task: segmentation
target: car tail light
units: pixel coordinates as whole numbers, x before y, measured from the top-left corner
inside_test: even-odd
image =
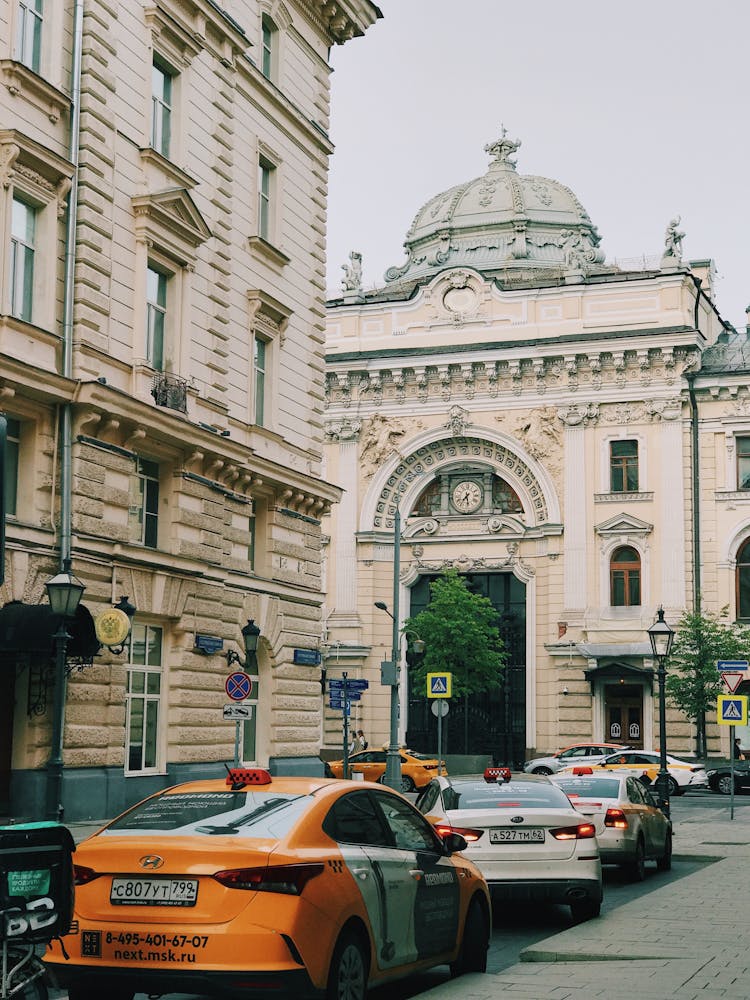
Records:
[[[553,829],[549,831],[554,838],[560,840],[566,840],[589,839],[595,837],[595,826],[589,823]]]
[[[619,829],[628,829],[628,821],[624,812],[620,809],[612,808],[608,808],[605,815],[604,826]]]
[[[483,835],[484,831],[480,829],[456,827],[449,824],[439,823],[434,827],[439,836],[445,837],[452,833],[458,834],[466,839],[467,843],[472,843],[478,841]]]
[[[294,895],[300,895],[308,882],[322,872],[326,866],[322,863],[305,863],[296,865],[286,865],[225,870],[214,874],[213,878],[227,888],[234,889],[271,892]]]
[[[73,871],[74,885],[79,886],[84,885],[89,883],[100,877],[100,873],[88,867],[77,865],[73,865]]]
[[[702,771],[704,769],[702,765],[698,765],[696,766],[692,766],[690,767],[690,771],[694,773]]]

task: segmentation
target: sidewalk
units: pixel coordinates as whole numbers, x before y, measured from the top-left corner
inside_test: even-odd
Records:
[[[718,798],[716,807],[697,818],[674,820],[674,858],[721,859],[643,899],[630,902],[599,918],[570,928],[531,946],[521,953],[522,962],[497,974],[467,976],[435,988],[422,995],[430,1000],[499,1000],[508,996],[538,1000],[668,1000],[748,1000],[750,996],[750,951],[747,928],[750,923],[750,808],[735,809],[735,818],[730,821],[728,800]]]

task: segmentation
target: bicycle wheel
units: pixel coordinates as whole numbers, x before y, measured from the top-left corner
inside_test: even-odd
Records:
[[[8,967],[12,970],[7,983],[8,993],[12,995],[13,1000],[49,1000],[46,969],[40,959],[34,956],[17,969],[13,968],[24,958],[23,954],[8,952]]]

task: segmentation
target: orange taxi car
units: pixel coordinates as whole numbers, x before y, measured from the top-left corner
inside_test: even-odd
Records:
[[[447,774],[445,762],[434,757],[400,747],[399,751],[401,762],[401,791],[412,792],[426,786],[437,774],[439,763],[442,774]],[[382,782],[386,771],[387,748],[362,751],[349,755],[350,773],[363,774],[364,780]],[[343,778],[343,759],[326,763],[326,776]]]
[[[151,796],[78,845],[74,859],[76,887],[74,931],[49,947],[44,959],[56,985],[68,989],[70,1000],[132,1000],[134,994],[207,993],[212,996],[364,998],[369,986],[448,962],[455,973],[485,970],[491,926],[489,889],[477,868],[458,853],[467,843],[458,834],[441,838],[414,806],[399,793],[376,784],[316,778],[273,777],[263,769],[232,769],[225,780],[204,780],[178,785]]]

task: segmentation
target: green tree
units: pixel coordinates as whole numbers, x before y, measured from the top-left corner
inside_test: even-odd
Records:
[[[727,608],[720,612],[700,611],[686,611],[677,624],[675,641],[667,666],[666,693],[671,703],[682,711],[696,726],[696,756],[703,757],[707,755],[706,732],[706,712],[715,712],[717,695],[724,691],[717,665],[718,660],[746,659],[750,645],[750,630],[728,620]]]
[[[406,621],[403,628],[407,640],[413,640],[415,634],[426,643],[424,655],[418,657],[408,656],[413,691],[426,691],[426,674],[432,672],[450,672],[452,676],[452,697],[468,699],[469,695],[482,693],[500,685],[506,658],[503,642],[497,625],[498,613],[489,599],[471,591],[463,578],[454,570],[448,570],[430,584],[431,601],[425,609]],[[465,711],[465,744],[468,739],[468,712]]]

